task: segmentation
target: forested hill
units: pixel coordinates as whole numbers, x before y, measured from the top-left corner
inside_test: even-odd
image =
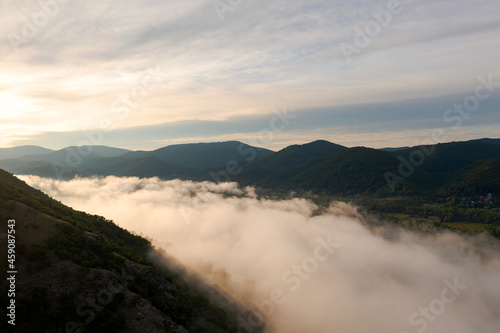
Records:
[[[499,189],[495,182],[498,177],[494,167],[497,162],[494,158],[500,156],[500,145],[494,140],[475,140],[466,142],[456,142],[388,151],[362,147],[341,149],[327,156],[319,156],[301,164],[288,166],[283,163],[280,168],[268,167],[267,160],[279,155],[279,153],[259,159],[244,166],[239,174],[232,178],[246,185],[256,185],[266,188],[311,191],[324,194],[351,195],[361,194],[365,195],[388,196],[400,195],[409,196],[417,195],[434,196],[445,190],[455,195],[473,193],[485,195],[489,193],[500,195]],[[485,163],[481,168],[481,162]]]
[[[322,140],[300,145],[293,145],[276,152],[235,141],[167,146],[153,151],[129,151],[108,147],[69,147],[59,151],[12,158],[14,152],[18,154],[27,148],[0,151],[0,167],[15,174],[30,175],[60,179],[71,179],[75,177],[111,176],[159,177],[163,179],[180,179],[206,181],[236,181],[244,185],[254,185],[272,190],[311,191],[324,194],[394,196],[434,196],[446,193],[457,195],[472,193],[485,195],[489,193],[500,195],[496,180],[495,165],[497,160],[491,160],[500,155],[500,139],[482,139],[462,142],[454,142],[408,148],[378,149],[363,147],[349,148]],[[31,151],[42,151],[32,147]]]
[[[202,290],[186,283],[182,277],[167,268],[157,266],[147,259],[152,246],[148,240],[131,234],[103,217],[89,215],[69,208],[27,185],[7,172],[0,170],[0,234],[5,236],[7,232],[7,220],[15,220],[16,253],[15,268],[18,272],[16,283],[16,332],[75,332],[239,332],[236,309],[242,309],[239,305],[224,309],[210,301]],[[8,303],[7,295],[6,270],[2,270],[0,297],[3,305]],[[3,319],[0,325],[0,332],[12,332],[12,327]],[[3,236],[0,240],[3,254],[8,239]],[[1,318],[7,318],[6,307],[2,305],[0,312]],[[7,267],[7,255],[1,255],[2,267]]]

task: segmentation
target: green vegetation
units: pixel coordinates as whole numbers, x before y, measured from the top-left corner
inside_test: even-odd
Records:
[[[377,197],[404,196],[424,196],[431,197],[448,191],[456,196],[469,193],[486,195],[490,193],[498,194],[499,161],[496,157],[500,155],[500,145],[478,140],[466,142],[456,142],[423,147],[417,147],[391,152],[361,147],[345,149],[326,157],[317,158],[296,166],[283,166],[277,170],[257,161],[244,166],[242,173],[236,176],[235,180],[247,185],[256,185],[273,190],[310,191],[326,195],[373,195]],[[419,165],[411,166],[411,172],[402,164],[402,160],[409,161],[416,153],[425,156]],[[394,193],[390,188],[386,178],[387,171],[401,178],[396,184]],[[410,173],[409,175],[401,175],[401,169]],[[273,158],[277,153],[265,159]],[[474,163],[478,163],[474,169]]]
[[[438,198],[434,201],[426,197],[389,197],[377,198],[373,196],[314,196],[309,198],[321,206],[327,206],[331,200],[350,202],[361,207],[371,214],[377,215],[384,220],[415,230],[424,230],[428,229],[439,230],[449,229],[468,234],[488,233],[495,237],[500,237],[500,211],[494,211],[484,206],[485,204],[495,206],[500,204],[500,199],[483,197],[482,208],[479,203],[471,204],[472,200],[481,200],[481,198],[461,198],[451,197],[446,199]]]
[[[32,231],[26,230],[17,237],[19,274],[18,279],[17,301],[18,323],[16,332],[62,332],[68,322],[75,322],[81,332],[119,332],[127,329],[134,331],[127,313],[145,311],[134,309],[145,299],[176,325],[182,325],[191,332],[238,332],[234,316],[212,303],[202,291],[187,284],[182,277],[167,268],[155,265],[147,258],[152,246],[149,241],[120,228],[105,218],[82,213],[65,206],[0,169],[0,210],[9,214],[19,214],[45,220],[50,219],[50,223],[32,223],[29,227]],[[77,311],[88,300],[98,300],[100,290],[111,290],[112,285],[119,289],[109,294],[112,299],[104,305],[97,303],[96,310],[87,311],[84,317]],[[159,320],[158,332],[176,332],[168,322],[161,324],[164,319]],[[6,283],[2,282],[0,300],[7,302]],[[7,331],[7,324],[2,320],[0,330]],[[126,293],[138,295],[126,301]],[[0,316],[6,317],[6,309],[1,308]],[[41,212],[49,215],[42,218]],[[46,233],[47,237],[39,236]],[[209,331],[203,329],[209,327]]]
[[[457,195],[474,196],[478,196],[490,193],[498,195],[500,194],[500,156],[495,157],[480,161],[464,169],[460,176],[456,181],[440,190],[440,194],[448,196],[453,194]]]
[[[178,145],[173,145],[158,149],[152,152],[141,152],[145,156],[153,156],[167,162],[172,163],[191,170],[201,170],[209,168],[213,168],[224,165],[230,161],[235,161],[240,162],[245,160],[251,156],[257,158],[273,154],[273,152],[264,148],[253,147],[243,143],[235,141],[227,141],[229,142],[207,143],[186,144]],[[131,153],[130,155],[136,155],[139,153]]]
[[[255,169],[278,170],[286,168],[293,168],[309,161],[332,155],[346,149],[346,147],[322,140],[318,140],[304,145],[293,145],[285,148],[273,154],[257,159],[248,165],[246,169]]]
[[[244,145],[237,142],[170,146],[151,152],[126,152],[105,147],[86,159],[75,169],[62,169],[65,179],[78,175],[107,175],[211,180],[209,173],[227,170],[225,163],[234,160],[241,169],[230,178],[244,185],[258,186],[261,194],[277,199],[288,197],[290,193],[313,200],[323,208],[333,200],[351,202],[387,221],[412,229],[435,231],[450,230],[468,234],[486,233],[500,239],[500,146],[497,140],[476,140],[388,151],[361,147],[347,148],[324,141],[288,147],[276,153]],[[150,306],[166,316],[171,323],[156,324],[159,332],[175,331],[174,325],[182,325],[191,332],[237,332],[235,315],[215,306],[204,293],[186,283],[182,277],[168,269],[155,266],[147,257],[152,246],[147,239],[129,233],[105,218],[76,211],[54,200],[0,169],[0,217],[5,221],[13,214],[21,213],[25,216],[47,216],[53,219],[53,227],[34,221],[29,227],[36,241],[18,236],[18,254],[24,259],[18,294],[18,309],[24,323],[18,327],[18,332],[60,332],[66,323],[76,320],[80,332],[122,331],[130,328],[130,313],[138,313],[137,307]],[[113,294],[109,304],[100,310],[90,322],[83,322],[75,312],[84,297],[94,299],[102,286],[119,285],[123,288]],[[26,173],[55,178],[51,160],[34,160],[2,160],[2,164]],[[425,157],[392,191],[387,183],[386,174],[401,175],[402,161],[409,161],[417,154]],[[56,160],[63,158],[67,151],[48,152]],[[2,282],[0,300],[6,301],[6,285]],[[62,292],[56,288],[68,281],[72,287]],[[5,309],[0,309],[0,316],[5,317]],[[8,329],[3,321],[0,331]]]
[[[429,152],[425,156],[425,161],[418,168],[422,169],[437,178],[449,181],[449,177],[454,177],[453,173],[478,161],[494,157],[500,155],[500,145],[487,142],[480,140],[474,140],[465,142],[456,142],[420,147],[415,147],[405,150],[391,153],[395,156],[403,156],[406,160],[410,160],[410,154],[416,151],[423,150]]]
[[[251,146],[235,141],[228,142],[191,144],[169,146],[153,151],[136,151],[132,152],[115,148],[94,146],[91,153],[87,154],[88,150],[85,146],[80,150],[76,147],[72,147],[47,154],[40,154],[17,157],[10,151],[0,151],[0,168],[4,169],[15,174],[36,175],[43,177],[68,180],[78,176],[104,176],[113,175],[117,176],[160,177],[165,179],[180,178],[202,178],[208,174],[204,169],[218,167],[232,161],[244,163],[249,159],[256,159],[273,154],[270,150]],[[78,163],[73,167],[67,166],[67,157]],[[78,152],[83,150],[85,157]],[[56,162],[56,168],[52,162]]]
[[[211,175],[223,172],[226,176],[220,177],[219,181],[231,180],[246,185],[254,185],[271,190],[308,191],[328,195],[373,195],[377,197],[402,196],[446,196],[500,194],[500,144],[494,138],[415,147],[397,150],[378,150],[364,147],[348,148],[325,141],[317,141],[302,145],[293,145],[274,153],[268,150],[249,146],[236,141],[168,146],[154,151],[125,152],[121,150],[114,151],[109,148],[86,157],[74,169],[60,164],[55,171],[51,161],[64,161],[68,153],[63,150],[48,154],[28,156],[21,160],[0,160],[0,166],[19,174],[32,174],[44,177],[70,179],[78,175],[155,177],[214,181]],[[396,178],[394,191],[388,184],[387,173]],[[42,156],[53,160],[36,160]],[[228,172],[228,162],[234,163]]]
[[[117,157],[84,159],[78,169],[65,171],[65,176],[71,178],[77,173],[83,175],[104,175],[173,178],[214,181],[210,175],[221,171],[228,175],[226,163],[231,160],[238,161],[236,172],[232,174],[230,179],[244,185],[256,186],[266,193],[313,193],[327,198],[335,196],[357,201],[362,196],[367,203],[361,203],[371,211],[386,214],[406,214],[410,218],[422,218],[430,215],[440,223],[461,222],[491,224],[499,220],[498,216],[500,189],[500,140],[484,139],[394,150],[379,150],[361,147],[347,148],[325,141],[317,141],[303,145],[293,145],[275,153],[232,142],[180,145],[165,147],[152,152],[129,152]],[[40,199],[30,202],[14,193],[16,200],[76,225],[83,230],[95,232],[94,221],[100,217],[87,217],[75,221],[74,212],[52,202],[44,202]],[[54,178],[53,168],[39,161],[33,163],[31,170],[24,164],[24,171]],[[387,182],[387,172],[399,178],[393,192]],[[415,160],[416,155],[424,158],[416,165],[403,165],[403,161]],[[110,223],[108,233],[117,232]],[[401,170],[409,171],[409,175],[401,175]],[[13,193],[3,193],[9,197]],[[253,150],[256,155],[248,153]],[[491,194],[492,198],[485,200]]]

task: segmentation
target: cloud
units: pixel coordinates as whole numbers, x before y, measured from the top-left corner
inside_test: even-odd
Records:
[[[431,144],[432,130],[439,128],[446,129],[449,140],[464,140],[498,136],[498,128],[494,124],[500,123],[500,114],[498,110],[500,95],[498,91],[488,99],[481,102],[479,109],[463,120],[459,130],[450,128],[456,123],[444,120],[445,112],[457,103],[462,103],[467,96],[474,93],[475,83],[468,94],[459,94],[423,99],[406,100],[393,102],[362,104],[287,110],[288,114],[295,117],[288,122],[282,131],[277,132],[268,140],[259,140],[259,132],[271,128],[270,123],[275,116],[270,109],[267,114],[230,116],[222,120],[190,120],[118,129],[104,133],[102,144],[135,149],[156,149],[170,144],[192,142],[206,142],[238,140],[254,145],[277,150],[292,144],[311,142],[316,139],[324,139],[348,146],[362,145],[377,148],[391,146],[396,140],[402,145],[414,146],[423,142]],[[59,149],[69,145],[77,145],[85,138],[81,131],[76,132],[49,132],[34,136],[23,143],[50,147]],[[115,124],[120,124],[120,117],[114,115],[111,119]],[[276,108],[283,113],[284,108]],[[477,132],[478,125],[483,129]]]
[[[498,16],[500,9],[498,3],[487,0],[471,1],[403,1],[404,10],[355,58],[353,64],[347,64],[339,46],[344,42],[354,43],[355,27],[362,27],[373,18],[371,13],[387,8],[387,0],[347,2],[334,0],[243,1],[220,20],[211,0],[195,0],[187,2],[178,0],[120,1],[70,1],[49,11],[42,5],[53,1],[27,1],[19,2],[0,0],[2,8],[0,34],[0,52],[3,56],[3,70],[0,76],[0,86],[7,93],[15,94],[19,100],[0,101],[1,108],[17,126],[6,133],[13,136],[25,126],[31,126],[39,133],[68,130],[76,131],[97,128],[101,119],[109,115],[118,93],[129,93],[149,69],[160,67],[168,74],[161,88],[144,100],[124,119],[117,124],[118,129],[184,121],[222,121],[240,115],[261,116],[277,105],[299,110],[321,107],[329,108],[329,114],[340,119],[345,115],[336,111],[338,106],[416,99],[463,93],[471,89],[471,82],[479,75],[498,74],[498,69],[493,66],[500,52]],[[41,123],[26,114],[45,114],[47,122]],[[380,119],[390,121],[388,114],[380,112]],[[30,24],[36,25],[33,33],[28,33]],[[481,124],[492,124],[483,119]]]
[[[258,198],[252,188],[240,188],[234,183],[219,184],[116,177],[81,179],[64,182],[23,175],[24,180],[66,204],[90,213],[103,215],[125,228],[152,237],[164,247],[168,253],[199,273],[210,283],[217,283],[234,297],[243,301],[255,311],[247,317],[242,318],[241,325],[252,326],[264,318],[272,331],[281,333],[326,332],[364,333],[417,332],[497,333],[500,328],[500,291],[497,286],[500,276],[499,244],[487,238],[469,239],[450,233],[426,235],[399,230],[392,226],[383,226],[364,216],[354,206],[334,201],[327,209],[321,209],[311,202],[303,199],[273,200]]]

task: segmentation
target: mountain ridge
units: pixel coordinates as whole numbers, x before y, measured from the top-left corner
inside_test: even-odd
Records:
[[[500,139],[480,139],[474,140],[443,143],[398,150],[385,150],[362,147],[349,148],[323,140],[319,140],[300,145],[292,145],[275,152],[261,148],[253,147],[237,141],[176,145],[168,146],[151,151],[129,151],[114,157],[89,156],[70,166],[59,156],[52,161],[24,161],[16,159],[0,160],[0,167],[17,174],[34,174],[44,177],[70,179],[76,176],[111,176],[159,177],[165,179],[180,179],[202,181],[236,181],[244,185],[250,185],[273,189],[304,190],[318,191],[333,194],[347,194],[352,195],[362,193],[381,195],[397,195],[412,194],[429,195],[451,186],[466,175],[471,165],[500,155]],[[391,188],[388,183],[387,174],[397,180],[398,188]],[[411,169],[411,175],[401,173],[404,168]]]
[[[0,159],[14,159],[22,156],[29,155],[33,155],[40,154],[38,155],[47,154],[53,152],[55,152],[55,150],[45,148],[40,146],[30,145],[23,145],[25,146],[20,146],[9,148],[0,148]]]

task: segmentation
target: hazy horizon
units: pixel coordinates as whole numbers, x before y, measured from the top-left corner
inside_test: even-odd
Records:
[[[499,132],[500,73],[495,64],[500,53],[500,4],[489,0],[469,1],[401,1],[365,0],[354,3],[322,0],[262,1],[195,0],[191,2],[150,0],[147,6],[140,0],[121,2],[117,0],[76,2],[30,1],[19,2],[2,0],[0,4],[2,22],[0,48],[0,97],[1,147],[34,144],[43,146],[76,145],[85,138],[81,131],[115,130],[104,134],[103,144],[134,149],[150,149],[171,144],[202,141],[255,140],[263,129],[271,129],[274,137],[265,147],[276,148],[321,138],[347,146],[370,145],[377,148],[392,146],[414,146],[418,142],[430,142],[433,129],[444,129],[449,140],[459,141],[491,136]],[[276,110],[294,115],[282,123],[273,121]]]
[[[221,143],[231,141],[236,141],[241,142],[243,141],[233,140],[229,140],[227,141],[202,141],[190,142],[174,143],[170,145],[163,146],[159,146],[146,149],[134,149],[125,147],[104,145],[105,144],[87,145],[90,146],[106,146],[106,147],[122,149],[133,151],[150,151],[162,148],[173,145],[182,145],[204,143]],[[0,147],[0,149],[6,149],[31,146],[35,147],[39,147],[56,151],[64,149],[73,146],[65,145],[53,146],[51,147],[32,144],[28,145],[23,145],[8,147]],[[362,147],[371,148],[376,149],[393,148],[414,147],[412,146],[398,145],[378,147],[375,147],[367,145],[360,145],[358,146],[346,146],[347,148]],[[275,148],[266,147],[264,142],[264,145],[254,145],[258,148],[264,148],[276,152],[284,148],[288,147],[288,145]],[[316,141],[327,141],[335,144],[339,143],[321,139],[317,139],[310,141],[294,143],[290,145],[304,145]],[[485,137],[479,137],[472,139],[462,141],[469,141],[485,139],[500,139],[500,138],[492,137],[487,138]],[[447,143],[456,142],[456,140],[451,141],[438,142],[441,143]],[[251,142],[242,142],[248,144],[252,146],[252,145],[256,143]],[[77,147],[82,145],[74,145]]]

